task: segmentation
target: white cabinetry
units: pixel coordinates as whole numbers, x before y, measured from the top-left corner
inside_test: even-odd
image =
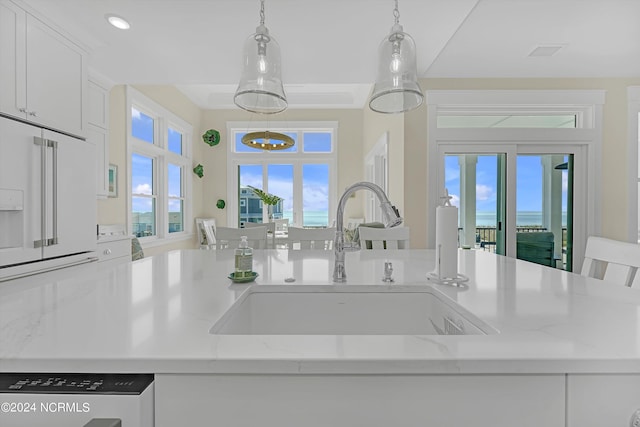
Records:
[[[97,255],[99,262],[112,264],[131,261],[131,236],[126,235],[126,230],[124,224],[115,224],[111,225],[98,225]]]
[[[96,148],[96,176],[97,194],[98,198],[106,198],[108,195],[108,176],[109,154],[109,90],[112,85],[105,80],[89,71],[88,90],[88,112],[87,139],[95,144]]]
[[[592,427],[615,426],[629,426],[632,415],[640,408],[640,374],[573,374],[568,376],[567,427]]]
[[[131,261],[131,236],[122,236],[115,238],[110,238],[98,239],[97,244],[97,254],[99,262],[119,263],[124,262]]]
[[[565,375],[301,375],[255,375],[155,374],[155,395],[156,427],[172,427],[183,424],[187,413],[190,425],[249,426],[275,427],[290,426],[321,427],[369,426],[373,427],[406,426],[565,427]]]
[[[86,54],[84,50],[34,16],[20,8],[8,0],[0,0],[0,112],[49,128],[78,136],[86,136],[86,119],[83,111],[86,95]]]

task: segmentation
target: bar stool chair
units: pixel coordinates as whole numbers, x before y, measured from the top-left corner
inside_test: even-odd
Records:
[[[267,228],[263,226],[258,227],[242,228],[216,227],[216,249],[233,249],[238,248],[242,236],[247,236],[247,240],[250,247],[254,249],[266,249],[267,239]]]
[[[325,228],[309,229],[294,227],[288,227],[288,250],[303,249],[309,249],[332,250],[336,229],[334,228]]]
[[[581,271],[581,275],[600,279],[615,282],[628,287],[632,287],[638,268],[640,268],[640,245],[633,243],[618,241],[601,237],[593,236],[589,236],[587,242],[584,260]]]
[[[371,227],[364,227],[360,226],[358,229],[361,249],[409,249],[410,243],[410,227],[375,228]]]
[[[244,229],[260,227],[266,227],[267,231],[267,249],[271,249],[275,248],[276,226],[275,222],[260,223],[248,222],[244,222]]]

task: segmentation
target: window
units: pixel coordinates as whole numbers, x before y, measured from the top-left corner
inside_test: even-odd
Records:
[[[227,126],[230,139],[229,154],[232,165],[228,175],[229,224],[240,224],[246,222],[267,222],[272,219],[287,218],[292,226],[318,228],[331,226],[336,203],[337,161],[336,139],[337,133],[337,122],[294,122],[285,124],[230,122]],[[288,135],[295,141],[295,145],[285,150],[265,151],[245,146],[240,140],[247,133],[265,129]],[[251,187],[273,194],[281,199],[275,205],[263,205],[262,201]]]
[[[129,212],[129,231],[148,245],[154,242],[161,244],[168,239],[189,238],[191,219],[190,204],[191,174],[187,173],[191,164],[189,145],[184,142],[190,140],[192,132],[191,126],[161,106],[150,100],[133,88],[127,87],[128,128],[127,149],[130,168],[128,202]]]

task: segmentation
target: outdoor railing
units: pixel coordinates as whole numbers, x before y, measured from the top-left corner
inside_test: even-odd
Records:
[[[485,251],[496,253],[496,227],[476,227],[476,245]],[[546,227],[532,225],[534,226],[522,226],[516,227],[516,232],[540,232],[547,231]],[[563,227],[562,232],[562,237],[563,247],[566,247],[566,242],[567,232],[566,227]]]

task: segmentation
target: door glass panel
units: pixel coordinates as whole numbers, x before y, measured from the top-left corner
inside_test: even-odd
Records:
[[[241,226],[245,222],[255,222],[260,223],[269,219],[287,219],[292,226],[316,228],[329,226],[329,193],[330,165],[325,163],[301,164],[246,164],[238,166],[238,222]],[[250,187],[262,190],[281,199],[277,204],[270,209],[264,206],[258,195]]]
[[[311,228],[329,227],[329,166],[326,164],[304,164],[302,167],[303,193],[302,197],[303,205],[303,226]]]
[[[249,186],[261,189],[263,188],[262,165],[239,165],[238,170],[238,187],[239,191],[238,198],[239,203],[238,210],[239,217],[238,224],[241,225],[245,222],[262,222],[263,215],[262,212],[262,202]]]
[[[271,219],[277,219],[288,218],[290,223],[293,223],[293,186],[294,176],[293,165],[281,164],[269,164],[267,169],[268,181],[268,193],[282,198],[277,204],[268,208]]]
[[[468,247],[475,247],[482,250],[505,254],[505,217],[506,201],[504,195],[505,167],[505,154],[447,154],[445,158],[445,186],[452,197],[452,204],[459,207],[459,241],[461,246]]]
[[[516,167],[516,248],[517,258],[552,267],[571,271],[572,257],[572,230],[573,156],[562,154],[537,154],[535,155],[518,155]]]

